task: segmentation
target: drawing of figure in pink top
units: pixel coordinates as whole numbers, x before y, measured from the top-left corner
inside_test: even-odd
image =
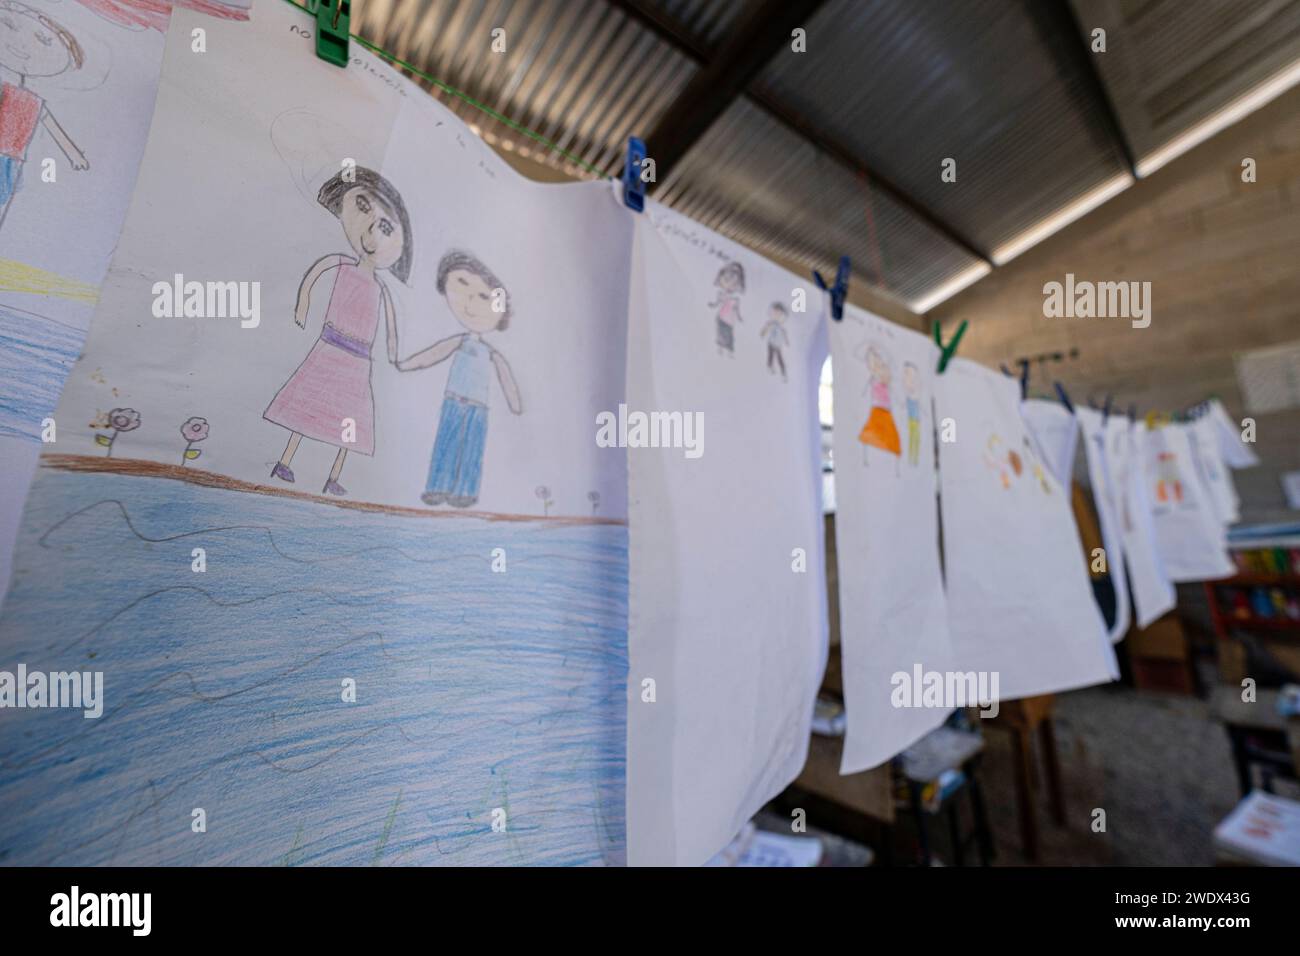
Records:
[[[859,433],[858,439],[863,445],[863,465],[868,464],[868,448],[874,447],[894,457],[896,475],[901,461],[901,445],[900,436],[894,419],[891,392],[893,373],[892,365],[884,350],[873,344],[866,343],[855,353],[863,358],[869,370],[869,378],[864,393],[869,394],[870,410],[867,419]]]
[[[374,452],[374,408],[371,352],[383,310],[389,361],[397,359],[397,328],[393,299],[378,274],[386,269],[404,283],[409,277],[413,254],[410,222],[400,194],[383,176],[360,166],[337,174],[319,189],[318,203],[338,218],[354,255],[329,254],[312,265],[300,284],[293,321],[302,329],[306,326],[313,286],[329,271],[335,272],[321,334],[309,353],[275,396],[262,417],[289,430],[290,438],[271,475],[289,483],[296,481],[290,464],[304,436],[339,448],[323,493],[343,496],[347,494],[339,479],[349,449],[371,457]]]
[[[86,170],[89,164],[84,154],[54,118],[43,98],[27,88],[27,79],[50,77],[81,68],[85,61],[84,51],[74,35],[50,17],[16,0],[0,0],[0,72],[5,78],[0,85],[0,224],[20,186],[28,148],[39,126],[43,126],[75,170]],[[8,82],[9,74],[16,75],[17,83]]]
[[[709,308],[716,308],[716,342],[719,354],[734,357],[735,324],[741,320],[739,295],[745,291],[745,275],[743,266],[738,262],[730,262],[720,270],[715,280],[718,291],[713,302],[709,303]]]

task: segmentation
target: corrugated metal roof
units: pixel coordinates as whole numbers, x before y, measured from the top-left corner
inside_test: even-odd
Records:
[[[779,49],[652,191],[658,199],[747,245],[812,266],[831,267],[842,253],[854,258],[854,275],[919,308],[980,273],[999,251],[1037,241],[1035,227],[1093,195],[1151,155],[1268,76],[1300,61],[1300,0],[827,0],[807,22],[807,53]],[[699,72],[765,5],[761,0],[368,0],[355,8],[353,26],[360,35],[546,139],[568,155],[544,147],[454,95],[433,91],[483,136],[580,177],[620,172],[628,134],[650,135]],[[1107,53],[1088,52],[1088,33],[1097,24],[1108,30]],[[956,159],[957,182],[940,179],[944,158]],[[506,52],[492,52],[493,29],[505,29]]]
[[[1095,60],[1135,154],[1142,160],[1261,83],[1295,63],[1300,54],[1300,2],[1284,0],[1071,0],[1085,31],[1103,27],[1107,33],[1107,51]]]
[[[1100,108],[1088,96],[1085,80],[1072,59],[1060,56],[1058,47],[1077,38],[1054,36],[1033,9],[1050,3],[1011,4],[1003,0],[966,0],[954,4],[899,0],[836,0],[825,5],[808,28],[809,53],[777,55],[758,82],[847,145],[863,161],[954,227],[987,255],[1040,220],[1045,213],[1084,195],[1126,168],[1121,150],[1107,135]],[[940,166],[947,157],[956,161],[956,182],[943,182]]]

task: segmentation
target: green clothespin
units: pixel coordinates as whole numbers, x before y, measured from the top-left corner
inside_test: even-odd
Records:
[[[955,352],[967,327],[967,320],[963,319],[948,343],[945,345],[942,341],[939,321],[935,320],[933,324],[933,332],[935,343],[941,350],[937,372],[943,374],[949,361]]]
[[[315,11],[317,22],[316,51],[319,57],[337,66],[346,67],[349,57],[350,7],[351,0],[315,0]]]

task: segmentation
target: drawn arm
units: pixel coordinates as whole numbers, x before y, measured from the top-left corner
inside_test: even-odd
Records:
[[[463,333],[448,337],[405,359],[396,360],[396,367],[403,372],[430,367],[445,360],[455,353],[462,342],[467,336]]]
[[[380,283],[382,305],[385,315],[387,350],[389,361],[395,364],[397,362],[398,354],[397,327],[396,322],[395,307],[386,286]]]
[[[310,306],[310,299],[312,287],[326,271],[340,266],[346,261],[353,261],[340,254],[331,254],[318,259],[304,276],[299,288],[296,302],[294,320],[300,328],[305,328]]]
[[[491,358],[508,405],[513,413],[517,415],[522,413],[522,401],[517,383],[506,359],[501,353],[493,349],[491,353]]]
[[[771,329],[775,321],[770,319],[762,328],[759,334],[761,338],[766,338],[770,329]]]
[[[48,108],[42,108],[42,123],[64,153],[74,170],[84,170],[89,168],[89,164],[84,154],[70,138],[58,123]]]

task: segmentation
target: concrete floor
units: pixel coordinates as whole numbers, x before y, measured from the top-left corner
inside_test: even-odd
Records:
[[[1060,829],[1049,820],[1046,796],[1041,787],[1036,795],[1042,865],[1213,865],[1212,830],[1240,799],[1226,732],[1210,715],[1208,702],[1197,698],[1136,690],[1116,684],[1058,695],[1055,726],[1066,801],[1067,825]],[[1012,776],[1013,759],[1009,734],[992,729],[985,732],[987,749],[981,772],[1001,866],[1023,864]],[[1093,833],[1091,828],[1094,807],[1106,810],[1106,833]]]
[[[1050,821],[1041,760],[1036,765],[1035,811],[1039,826],[1039,866],[1206,866],[1214,864],[1212,830],[1238,802],[1239,794],[1226,731],[1210,715],[1208,702],[1199,698],[1135,690],[1120,683],[1057,695],[1055,729],[1066,804],[1066,825],[1060,828]],[[996,846],[995,865],[1028,865],[1022,852],[1013,774],[1014,761],[1010,733],[982,725],[986,748],[979,771]],[[809,834],[823,837],[829,866],[863,866],[873,857],[864,846],[821,832],[810,818]],[[906,866],[916,858],[916,831],[910,813],[902,812],[893,831],[893,860]],[[934,855],[939,865],[953,861],[946,818],[929,818]],[[761,828],[788,833],[789,817],[781,812],[766,811],[755,818]],[[1095,807],[1106,811],[1106,832],[1096,834],[1091,828]],[[964,795],[959,799],[963,825],[969,828],[969,804]],[[976,856],[972,847],[967,853],[968,866]]]

